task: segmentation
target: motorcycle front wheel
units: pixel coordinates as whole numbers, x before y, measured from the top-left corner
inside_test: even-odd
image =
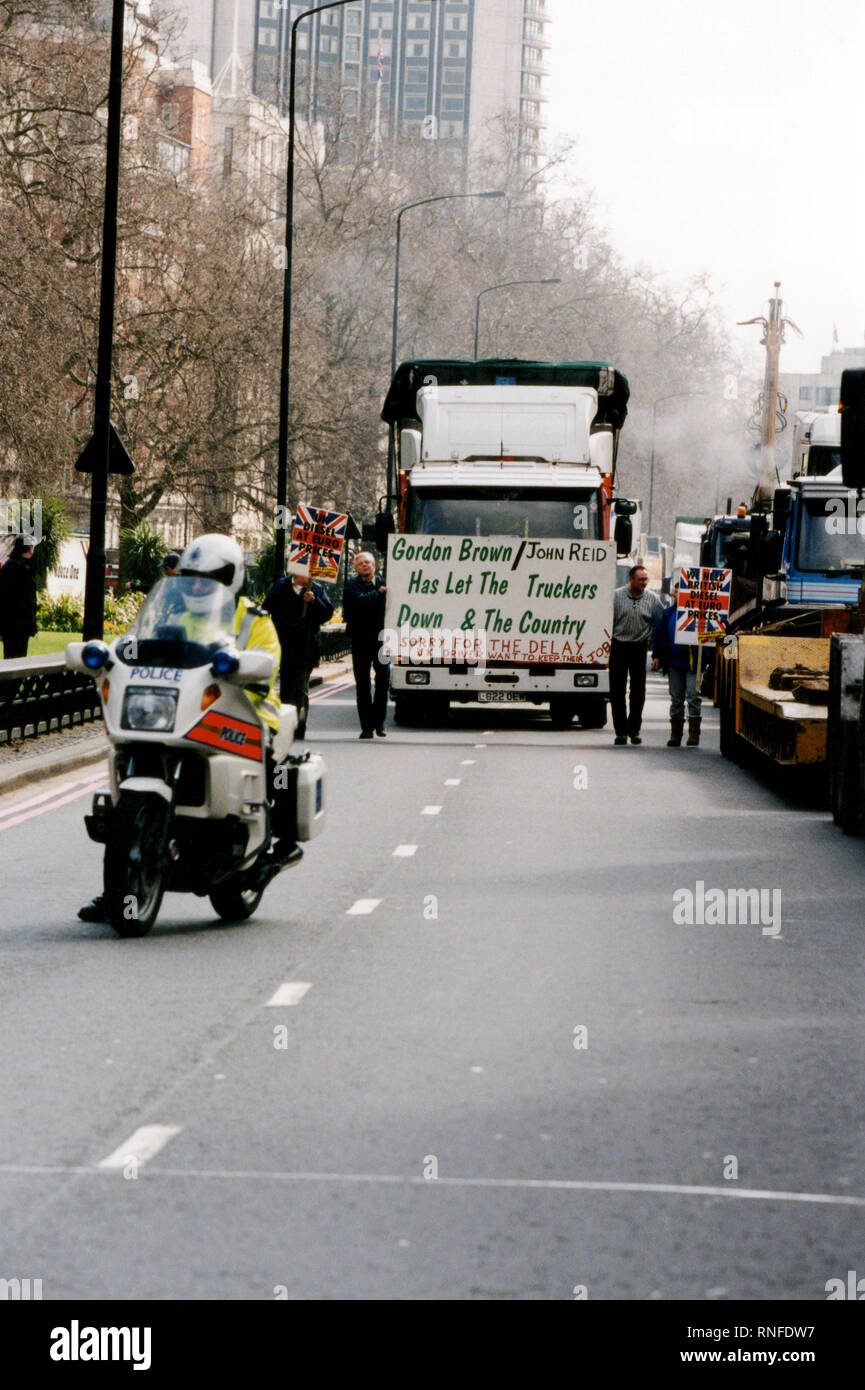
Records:
[[[164,891],[165,871],[160,852],[168,809],[164,800],[158,796],[122,795],[112,814],[106,845],[104,868],[104,899],[107,918],[117,934],[124,938],[142,937],[150,931],[157,918]]]

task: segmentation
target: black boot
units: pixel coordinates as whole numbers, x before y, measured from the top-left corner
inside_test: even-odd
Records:
[[[77,915],[81,920],[89,922],[106,922],[107,920],[103,895],[97,895],[91,901],[80,908]]]
[[[667,743],[667,747],[677,747],[681,746],[684,729],[684,716],[676,718],[671,718],[671,736]]]

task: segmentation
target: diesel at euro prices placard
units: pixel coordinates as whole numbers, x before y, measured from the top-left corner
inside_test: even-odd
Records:
[[[608,664],[616,565],[615,544],[610,541],[404,535],[390,536],[387,581],[385,658],[402,663],[512,662],[517,664],[600,665]]]

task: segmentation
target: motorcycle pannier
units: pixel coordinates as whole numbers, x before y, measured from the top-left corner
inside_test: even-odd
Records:
[[[297,768],[297,837],[300,842],[308,841],[318,836],[323,828],[325,820],[325,805],[324,792],[326,773],[325,761],[320,754],[311,753]]]

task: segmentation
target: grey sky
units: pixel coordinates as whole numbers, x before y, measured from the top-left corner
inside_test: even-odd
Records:
[[[782,370],[817,371],[821,354],[831,350],[834,323],[843,346],[861,345],[865,339],[865,196],[860,156],[865,59],[865,2],[859,0],[708,0],[548,0],[552,14],[548,119],[552,137],[568,133],[578,140],[577,172],[597,192],[599,217],[624,255],[674,278],[708,270],[730,325],[763,312],[774,280],[781,279],[785,310],[804,332],[801,340],[790,334],[782,356]],[[744,347],[758,344],[757,329],[732,329]]]

